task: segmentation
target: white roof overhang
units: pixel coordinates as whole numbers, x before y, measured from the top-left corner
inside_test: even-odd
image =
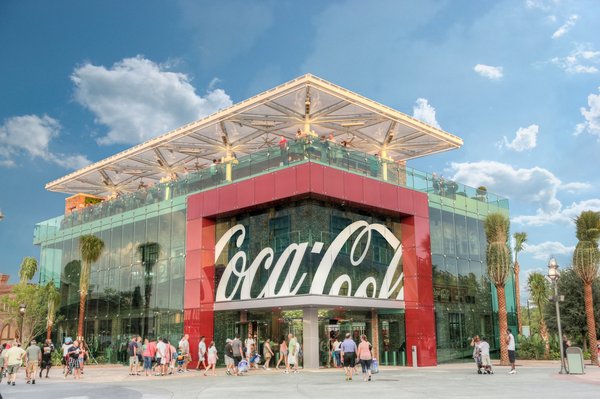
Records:
[[[240,157],[277,144],[279,135],[292,139],[298,129],[310,129],[320,136],[333,132],[337,142],[346,141],[355,150],[373,153],[384,150],[394,161],[401,161],[457,148],[463,144],[462,139],[409,116],[312,75],[307,74],[201,119],[183,126],[76,171],[47,184],[46,190],[68,193],[83,193],[105,196],[121,192],[135,191],[142,181],[150,185],[166,178],[175,178],[189,170],[196,170],[208,165],[216,158],[222,158],[233,152]]]

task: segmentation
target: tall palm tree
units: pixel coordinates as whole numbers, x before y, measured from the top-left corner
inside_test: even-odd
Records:
[[[51,339],[51,335],[56,316],[56,312],[60,304],[60,294],[59,290],[55,287],[54,281],[49,281],[45,287],[48,303],[47,326],[47,339]]]
[[[91,269],[91,265],[97,261],[100,257],[104,248],[104,242],[99,238],[93,235],[84,235],[80,237],[79,249],[82,261],[82,264],[80,276],[80,302],[79,311],[78,330],[77,335],[79,340],[83,339],[86,297],[87,299]]]
[[[548,358],[550,349],[548,329],[544,318],[543,307],[548,300],[549,288],[548,282],[543,274],[538,272],[534,272],[529,275],[527,285],[531,296],[537,306],[540,318],[539,327],[540,334],[545,344],[545,358]]]
[[[573,269],[583,283],[584,289],[584,297],[590,350],[594,353],[597,346],[595,320],[594,315],[592,285],[598,274],[600,255],[600,251],[598,247],[598,240],[600,237],[600,213],[592,211],[584,211],[575,219],[576,231],[576,236],[578,240],[573,256]],[[598,356],[591,355],[592,364],[598,365]]]
[[[32,257],[25,257],[22,262],[20,268],[19,274],[20,278],[20,284],[26,284],[30,280],[31,280],[37,271],[38,268],[38,264],[36,259]]]
[[[519,276],[520,272],[520,265],[518,261],[518,253],[523,250],[523,245],[527,240],[527,233],[523,232],[517,232],[513,234],[515,241],[514,251],[515,253],[514,269],[516,292],[517,313],[518,333],[522,335],[521,303],[520,305],[520,280]]]
[[[498,313],[500,336],[500,343],[501,365],[508,365],[508,358],[507,343],[505,337],[508,328],[507,317],[505,288],[505,284],[510,272],[511,258],[510,249],[508,244],[509,230],[509,221],[507,217],[499,213],[491,213],[486,218],[484,222],[484,226],[487,242],[487,249],[486,253],[488,274],[496,289],[498,305]]]

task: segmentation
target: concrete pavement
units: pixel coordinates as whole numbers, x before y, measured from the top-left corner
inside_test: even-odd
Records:
[[[38,379],[36,385],[24,384],[24,373],[22,369],[15,387],[7,386],[4,380],[0,387],[0,392],[4,398],[85,399],[115,398],[138,399],[191,398],[286,398],[328,398],[347,397],[376,399],[393,398],[471,398],[475,396],[490,398],[520,397],[531,398],[598,397],[600,390],[600,368],[587,365],[585,375],[558,375],[559,362],[531,362],[523,361],[518,363],[517,375],[508,375],[508,368],[496,366],[494,375],[477,375],[473,364],[449,364],[428,368],[382,368],[380,373],[375,375],[372,382],[363,382],[360,375],[350,382],[345,382],[343,373],[339,370],[302,371],[298,374],[287,375],[280,371],[253,371],[242,377],[225,376],[223,369],[218,370],[217,377],[205,377],[197,371],[165,377],[128,376],[128,369],[123,366],[88,366],[82,380],[65,380],[60,376],[60,368],[53,368],[50,379]]]

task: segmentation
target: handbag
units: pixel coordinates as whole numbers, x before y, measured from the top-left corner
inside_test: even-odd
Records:
[[[377,374],[379,371],[379,367],[377,359],[373,358],[371,364],[371,373],[373,374]]]

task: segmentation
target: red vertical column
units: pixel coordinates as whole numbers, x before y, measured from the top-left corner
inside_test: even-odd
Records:
[[[437,362],[436,350],[435,321],[432,282],[432,269],[430,251],[430,239],[428,201],[426,194],[411,192],[415,215],[402,219],[402,235],[405,313],[407,358],[408,364],[412,366],[412,347],[416,345],[418,366],[435,366]]]
[[[215,261],[214,257],[215,239],[215,220],[202,217],[200,208],[205,196],[199,195],[188,201],[188,215],[186,235],[186,258],[184,300],[184,333],[189,334],[190,349],[194,362],[191,366],[193,367],[198,359],[198,344],[201,336],[205,336],[207,342],[212,341],[214,334],[214,271]]]

